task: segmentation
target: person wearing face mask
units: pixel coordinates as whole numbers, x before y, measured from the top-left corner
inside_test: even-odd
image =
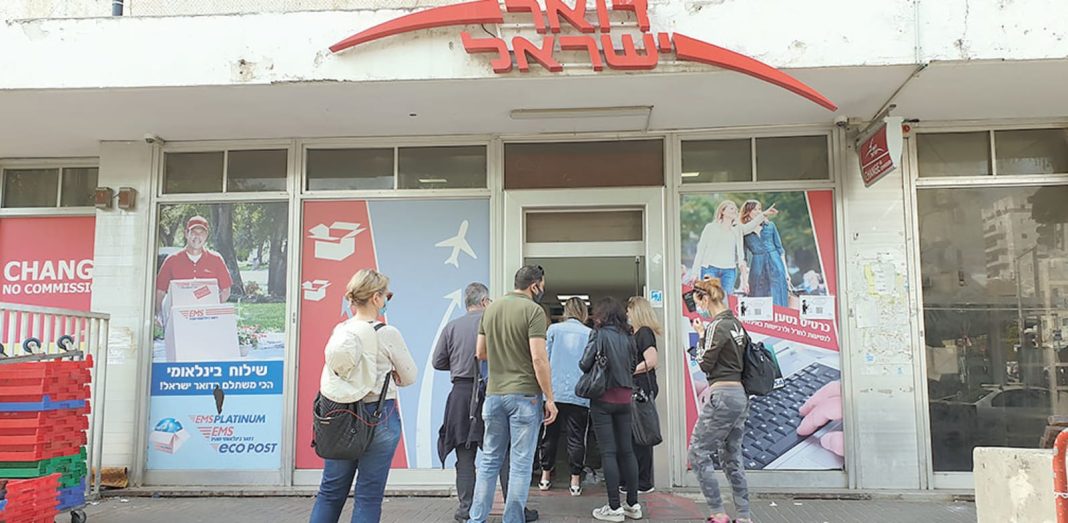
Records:
[[[694,300],[702,317],[711,321],[695,318],[691,324],[699,336],[697,351],[701,369],[706,375],[709,384],[710,396],[702,408],[690,440],[689,460],[712,513],[706,521],[710,523],[731,523],[724,507],[715,470],[716,455],[731,484],[738,523],[751,523],[747,485],[742,453],[742,439],[749,408],[748,397],[741,382],[744,352],[748,335],[742,325],[725,303],[726,294],[719,279],[708,277],[694,283]]]
[[[545,312],[538,304],[545,290],[545,273],[541,267],[528,265],[519,269],[515,276],[515,290],[494,302],[486,309],[480,324],[476,347],[477,359],[488,361],[489,377],[482,411],[485,427],[482,453],[478,464],[473,502],[470,511],[470,522],[481,523],[486,521],[493,504],[497,479],[506,453],[510,455],[510,487],[505,503],[503,523],[524,523],[529,488],[522,488],[530,483],[540,426],[553,424],[557,415],[552,385],[551,368],[546,348],[547,320]]]
[[[389,279],[375,270],[364,269],[357,272],[348,283],[346,296],[354,309],[354,316],[336,326],[326,346],[320,388],[324,411],[355,408],[361,420],[370,420],[376,409],[385,375],[392,373],[392,381],[387,390],[382,412],[370,444],[359,460],[326,459],[321,482],[310,519],[310,523],[337,523],[355,479],[354,506],[351,523],[374,523],[380,521],[385,488],[391,465],[401,434],[401,418],[396,406],[397,388],[414,384],[418,376],[418,370],[399,330],[394,327],[381,325],[378,319],[384,316],[392,293],[388,289]],[[364,358],[368,351],[373,351],[374,358]]]

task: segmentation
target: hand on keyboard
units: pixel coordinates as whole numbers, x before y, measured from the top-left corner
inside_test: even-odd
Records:
[[[797,429],[797,434],[801,436],[807,436],[815,432],[829,422],[841,420],[843,416],[842,411],[841,382],[836,380],[826,384],[801,406],[799,413],[804,417]],[[844,456],[844,436],[842,431],[835,431],[823,435],[820,440],[822,446],[840,456]]]

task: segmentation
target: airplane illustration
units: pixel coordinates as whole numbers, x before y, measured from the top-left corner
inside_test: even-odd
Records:
[[[452,251],[450,255],[444,263],[459,267],[459,259],[460,251],[477,260],[477,256],[467,241],[466,236],[469,225],[469,221],[465,220],[461,222],[457,235],[435,244],[435,247],[451,247]]]

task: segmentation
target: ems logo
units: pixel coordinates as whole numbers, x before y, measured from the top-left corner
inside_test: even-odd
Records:
[[[405,15],[369,28],[332,45],[330,51],[337,53],[361,44],[404,33],[442,27],[504,23],[504,13],[530,13],[536,32],[542,36],[538,44],[523,36],[514,36],[509,42],[495,36],[475,36],[464,30],[460,35],[464,49],[468,54],[487,53],[495,55],[490,63],[497,74],[510,73],[515,66],[522,72],[530,72],[532,60],[553,73],[564,70],[556,55],[557,51],[586,53],[593,71],[601,71],[606,67],[617,70],[651,70],[657,67],[661,55],[674,56],[675,60],[701,63],[739,72],[788,90],[831,111],[837,110],[837,106],[819,92],[788,74],[750,57],[679,33],[652,32],[648,9],[648,0],[596,0],[594,22],[587,18],[587,0],[572,0],[573,7],[567,5],[564,0],[544,0],[544,11],[537,0],[503,0],[503,10],[500,0],[476,0],[456,4],[431,8]],[[611,36],[612,26],[610,15],[615,12],[626,12],[637,20],[641,49],[637,45],[633,34],[621,34],[619,40],[621,48],[617,47]],[[579,34],[560,35],[562,20]]]
[[[198,288],[193,291],[193,294],[196,299],[202,299],[210,295],[211,291],[209,287],[205,285]]]

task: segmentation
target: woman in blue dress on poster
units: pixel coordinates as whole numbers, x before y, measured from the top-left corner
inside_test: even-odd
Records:
[[[749,275],[749,295],[755,297],[772,297],[774,306],[788,307],[790,280],[786,268],[785,252],[776,225],[770,221],[764,221],[756,231],[745,235],[743,239],[744,247],[750,258]],[[744,225],[753,219],[754,215],[762,211],[762,204],[755,200],[748,200],[743,205],[741,220]]]

